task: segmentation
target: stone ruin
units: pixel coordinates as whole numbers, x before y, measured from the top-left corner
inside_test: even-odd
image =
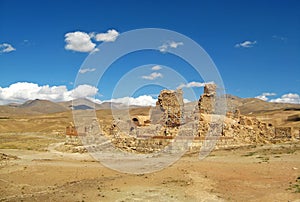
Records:
[[[275,130],[275,138],[291,138],[291,134],[292,132],[291,127],[276,127]]]
[[[170,127],[178,126],[182,124],[184,116],[184,109],[183,94],[182,89],[179,89],[175,91],[173,90],[162,90],[159,95],[158,97],[158,101],[156,102],[156,106],[160,108],[160,110],[164,112],[163,113],[162,121],[165,126]]]
[[[215,112],[216,94],[216,84],[210,83],[212,84],[206,84],[204,87],[204,92],[200,97],[198,104],[199,110],[200,113],[207,114],[214,114]]]
[[[83,136],[87,134],[78,131],[78,127],[74,127],[76,126],[71,122],[70,122],[69,126],[66,127],[66,131],[65,132],[66,136],[66,140],[65,143],[57,148],[56,149],[63,152],[76,153],[86,153],[87,151],[85,147],[83,146],[79,136]]]
[[[294,127],[293,130],[293,135],[296,139],[300,139],[300,127]]]
[[[192,137],[194,140],[192,146],[199,148],[208,137],[213,138],[217,140],[217,147],[226,147],[237,146],[261,143],[271,143],[283,138],[290,138],[298,136],[299,129],[292,130],[290,127],[284,128],[274,127],[272,124],[263,122],[254,117],[242,115],[238,109],[232,110],[223,115],[218,112],[218,108],[222,105],[218,105],[218,97],[216,92],[217,87],[214,83],[204,85],[204,93],[201,95],[196,108],[192,113],[194,117],[190,117],[184,112],[183,94],[182,90],[161,90],[158,100],[151,116],[151,121],[146,124],[142,124],[136,120],[136,129],[127,134],[135,134],[127,138],[123,135],[126,140],[122,139],[115,139],[117,146],[130,151],[131,146],[137,152],[158,151],[170,143],[174,139],[179,136],[183,138],[187,138]],[[136,141],[133,137],[139,138]],[[138,137],[145,137],[142,140]],[[154,121],[152,117],[156,117]],[[292,133],[297,134],[292,136]]]
[[[120,120],[114,120],[111,125],[108,131],[103,132],[117,148],[131,152],[144,153],[159,152],[171,143],[177,137],[188,138],[193,138],[192,149],[202,147],[206,138],[211,137],[218,140],[216,148],[220,148],[253,144],[262,143],[272,143],[282,139],[300,138],[300,128],[282,127],[274,127],[273,124],[263,122],[254,117],[242,115],[238,109],[229,111],[224,115],[218,112],[218,97],[216,92],[217,88],[216,84],[211,83],[204,86],[204,93],[201,95],[194,111],[191,113],[193,117],[189,117],[184,109],[183,94],[182,90],[162,90],[156,103],[156,107],[151,109],[149,115],[138,115],[132,116],[128,121]]]
[[[275,139],[292,139],[290,138],[300,139],[300,127],[292,127],[284,126],[286,127],[280,126],[279,127],[275,127]]]
[[[133,124],[136,126],[149,126],[151,123],[150,117],[149,116],[141,115],[136,115],[134,116],[133,116],[131,120],[132,120]]]

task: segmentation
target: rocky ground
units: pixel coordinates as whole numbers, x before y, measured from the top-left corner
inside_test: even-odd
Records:
[[[298,105],[276,104],[264,102],[256,99],[242,99],[230,96],[229,100],[232,105],[238,107],[242,114],[238,119],[226,117],[224,138],[219,139],[216,148],[204,160],[199,160],[199,151],[193,150],[185,155],[175,163],[159,171],[146,174],[128,174],[109,169],[91,157],[82,146],[71,146],[66,144],[65,129],[73,120],[71,111],[58,111],[55,104],[51,113],[41,111],[45,103],[40,101],[35,101],[34,106],[31,102],[28,110],[7,106],[0,106],[0,201],[143,201],[300,201],[300,148],[299,139],[297,134],[292,138],[276,138],[264,129],[272,126],[289,127],[299,128],[300,109]],[[95,112],[104,130],[109,130],[114,119],[112,112],[107,109],[102,109]],[[150,108],[130,108],[130,114],[147,116]],[[189,107],[194,110],[196,104],[191,103]],[[205,121],[203,116],[200,121]],[[131,164],[130,160],[125,164]],[[120,110],[115,113],[120,114]]]
[[[44,145],[31,149],[26,148],[20,149],[0,149],[1,156],[0,175],[0,201],[298,201],[300,197],[300,143],[288,143],[282,144],[253,146],[222,150],[216,150],[203,160],[198,160],[198,153],[189,153],[172,165],[158,172],[145,174],[128,174],[115,171],[101,165],[86,153],[71,153],[55,150],[62,145],[61,138],[52,137],[50,146],[40,149]],[[3,142],[3,138],[13,138],[6,134],[1,136]],[[44,140],[39,134],[35,136],[39,139]]]

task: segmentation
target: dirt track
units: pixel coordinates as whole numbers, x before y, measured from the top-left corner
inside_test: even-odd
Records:
[[[300,194],[297,190],[297,184],[296,180],[300,175],[300,150],[298,145],[276,145],[252,148],[243,148],[232,150],[213,151],[206,159],[201,161],[197,159],[197,154],[188,154],[170,167],[155,173],[137,175],[120,173],[106,168],[86,154],[75,154],[55,152],[51,148],[49,152],[8,149],[1,149],[0,152],[18,157],[18,159],[10,158],[1,160],[0,179],[0,201],[7,201],[123,201],[294,201],[300,198]]]

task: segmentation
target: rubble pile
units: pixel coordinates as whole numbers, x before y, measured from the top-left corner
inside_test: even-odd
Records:
[[[114,138],[113,137],[112,142],[116,148],[118,148],[124,151],[130,152],[143,153],[153,153],[161,151],[163,149],[170,144],[171,140],[146,138],[143,139],[131,137],[125,137],[123,138]]]

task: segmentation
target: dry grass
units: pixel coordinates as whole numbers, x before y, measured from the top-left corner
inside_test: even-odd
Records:
[[[48,146],[48,145],[52,143],[64,141],[64,137],[60,136],[43,134],[41,133],[27,133],[23,134],[17,133],[3,133],[5,134],[0,134],[0,149],[18,149],[27,150],[44,151]]]

